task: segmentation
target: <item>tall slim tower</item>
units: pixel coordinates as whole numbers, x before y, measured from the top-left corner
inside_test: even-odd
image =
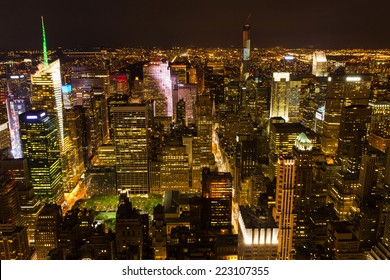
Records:
[[[278,161],[277,170],[276,197],[275,206],[273,210],[273,216],[279,227],[277,259],[284,260],[290,260],[294,258],[293,246],[293,242],[294,220],[296,215],[293,212],[294,196],[294,192],[296,181],[296,160],[290,156],[281,156]]]
[[[60,68],[60,63],[59,59],[49,64],[47,50],[45,28],[42,16],[43,50],[43,65],[40,65],[37,72],[31,76],[32,90],[32,110],[46,110],[48,114],[56,118],[61,151],[63,152],[65,148],[64,133],[64,117],[62,97],[62,88]]]
[[[112,108],[115,145],[117,180],[117,188],[119,192],[126,192],[129,194],[149,194],[148,167],[148,163],[149,137],[148,124],[149,108],[147,104],[129,104],[131,105],[116,106]]]
[[[310,204],[311,191],[313,186],[313,145],[311,140],[307,137],[305,133],[301,133],[296,140],[293,149],[293,154],[296,159],[296,185],[294,193],[294,212],[297,218],[296,220],[294,232],[295,246],[298,252],[300,246],[305,246],[309,236]]]
[[[248,78],[249,74],[249,70],[250,50],[250,33],[251,27],[249,24],[245,24],[243,27],[243,52],[242,71],[241,75],[243,79],[244,80],[246,80]]]

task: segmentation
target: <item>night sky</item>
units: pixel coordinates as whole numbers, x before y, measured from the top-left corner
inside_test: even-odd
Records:
[[[291,48],[300,47],[313,47],[321,49],[337,48],[390,48],[390,0],[330,0],[326,1],[308,0],[197,0],[190,1],[180,0],[104,0],[22,0],[8,1],[2,0],[0,6],[0,50],[23,49],[40,49],[41,43],[40,15],[44,16],[46,25],[48,48],[53,49],[59,46],[66,47],[90,47],[95,46],[118,47],[154,47],[167,48],[172,46],[217,47],[241,46],[242,34],[242,25],[248,22],[252,26],[251,37],[251,46],[258,48],[280,46]]]

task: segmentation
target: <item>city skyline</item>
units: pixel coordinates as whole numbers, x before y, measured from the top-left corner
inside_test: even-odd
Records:
[[[9,1],[2,4],[2,16],[0,20],[2,31],[0,50],[40,49],[39,16],[45,17],[49,49],[79,47],[103,46],[108,47],[151,47],[168,48],[173,46],[220,47],[241,46],[239,34],[242,25],[251,24],[252,47],[261,48],[279,46],[290,48],[305,47],[324,49],[359,48],[386,48],[390,42],[390,31],[386,28],[390,21],[385,12],[390,8],[390,3],[380,0],[371,1],[367,6],[362,0],[337,2],[333,1],[313,4],[309,1],[305,0],[292,4],[285,0],[276,2],[251,0],[241,4],[234,0],[206,2],[202,0],[184,4],[178,0],[166,1],[143,1],[134,3],[125,1],[116,1],[116,5],[108,5],[102,0],[77,2],[72,0],[54,5],[46,0],[42,0],[37,3],[28,1],[19,1],[17,6]]]
[[[0,259],[61,260],[298,260],[390,260],[390,49],[370,50],[365,49],[317,50],[310,48],[256,48],[254,38],[262,37],[252,29],[254,15],[250,12],[240,30],[226,25],[233,38],[242,38],[242,46],[218,48],[95,48],[66,49],[48,52],[50,41],[60,37],[47,31],[57,26],[42,14],[40,24],[42,50],[0,52]],[[84,8],[73,4],[71,0],[66,4],[72,8],[69,25],[63,25],[75,34],[79,32],[71,23]],[[152,34],[145,25],[140,40],[150,37],[163,45],[166,41]],[[88,34],[99,33],[99,38],[109,39],[97,23]],[[158,11],[168,19],[161,26],[173,19],[179,26],[181,17]],[[219,27],[208,23],[204,36]],[[151,24],[158,19],[151,14],[145,19]],[[85,15],[83,29],[88,29],[89,17]],[[132,9],[142,15],[140,6],[135,4]],[[55,31],[64,39],[67,35],[60,29]],[[176,38],[176,30],[171,29],[169,38]],[[111,34],[126,39],[125,32]],[[118,16],[125,7],[116,5]],[[222,37],[215,36],[215,40],[224,44]],[[90,8],[88,15],[99,15]],[[223,7],[234,5],[227,0]],[[166,3],[153,5],[153,10]],[[304,3],[289,8],[290,12]],[[207,7],[214,12],[214,3]],[[336,10],[341,11],[344,4],[340,4]],[[364,43],[363,36],[355,37]],[[299,26],[302,34],[307,30]]]

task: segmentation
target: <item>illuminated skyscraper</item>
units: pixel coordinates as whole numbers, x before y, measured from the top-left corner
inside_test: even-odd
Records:
[[[185,109],[186,125],[195,123],[196,111],[196,101],[198,90],[197,85],[193,84],[180,84],[176,85],[174,90],[174,94],[175,96],[177,91],[177,102],[178,100],[183,99],[185,103]]]
[[[47,114],[47,112],[42,110],[32,110],[19,115],[22,144],[24,154],[27,159],[30,172],[30,181],[36,195],[41,199],[50,203],[60,203],[63,198],[64,188],[63,190],[62,174],[58,136],[55,118]]]
[[[288,116],[289,106],[289,96],[288,94],[290,90],[290,73],[273,73],[273,81],[271,85],[271,97],[270,114],[270,118],[277,117],[282,117],[287,123],[289,120]]]
[[[220,232],[228,233],[231,232],[232,226],[232,194],[233,190],[232,185],[232,177],[230,173],[216,172],[210,172],[210,169],[204,167],[202,175],[202,197],[206,199],[207,223],[208,228]]]
[[[172,143],[172,144],[167,143],[165,147],[162,148],[160,159],[161,164],[160,175],[160,179],[161,193],[167,190],[177,190],[183,193],[189,193],[190,170],[188,156],[186,152],[186,146]]]
[[[296,159],[290,156],[281,156],[278,161],[277,168],[276,195],[275,206],[273,209],[273,216],[279,227],[277,259],[284,260],[290,260],[294,258],[293,240],[294,222],[296,215],[293,211],[294,199],[294,194],[296,186]]]
[[[21,158],[23,153],[22,151],[21,144],[19,129],[19,120],[18,115],[24,112],[31,107],[30,92],[30,86],[25,75],[11,75],[7,84],[8,94],[5,101],[7,110],[7,114],[9,125],[12,153],[14,158]]]
[[[327,67],[327,61],[325,53],[322,51],[315,51],[313,54],[312,74],[316,76],[317,77],[324,77],[328,76]]]
[[[374,194],[377,183],[378,177],[378,167],[380,154],[378,152],[374,152],[368,151],[362,157],[362,162],[359,174],[359,186],[357,192],[357,196],[360,204],[364,204],[368,200],[370,196]]]
[[[276,166],[280,155],[287,154],[291,154],[293,150],[294,145],[298,136],[303,132],[311,138],[313,132],[308,129],[301,124],[297,123],[271,123],[270,127],[269,146],[269,165],[270,169],[269,174],[272,179],[276,174]]]
[[[250,50],[250,34],[251,26],[248,24],[247,24],[243,26],[243,52],[242,71],[242,76],[243,80],[246,80],[248,78],[249,74],[249,70]]]
[[[130,194],[149,194],[148,170],[149,140],[148,122],[149,114],[148,110],[149,108],[147,104],[129,104],[131,105],[118,106],[112,107],[116,158],[117,186],[119,192],[126,192]]]
[[[351,105],[363,105],[367,106],[370,98],[371,77],[363,75],[356,76],[344,75],[334,75],[328,78],[328,85],[326,95],[326,99],[325,114],[323,124],[323,133],[321,141],[323,150],[324,153],[328,155],[335,155],[338,145],[342,108]]]
[[[171,73],[168,62],[153,61],[148,64],[145,64],[143,68],[144,82],[144,101],[154,100],[155,104],[154,113],[155,116],[172,117],[173,113],[172,88]]]
[[[305,133],[301,133],[296,140],[293,149],[293,154],[296,159],[296,185],[294,195],[294,212],[296,215],[296,225],[294,232],[295,245],[297,250],[299,245],[305,246],[307,244],[309,233],[310,198],[313,185],[313,145],[311,140],[307,137]]]
[[[45,30],[42,16],[43,49],[43,65],[40,65],[37,72],[31,76],[32,89],[33,93],[32,98],[32,110],[46,110],[49,115],[55,117],[56,119],[58,130],[58,138],[61,151],[64,151],[65,147],[64,124],[62,94],[62,88],[60,68],[60,63],[59,59],[49,64],[48,59]]]
[[[33,110],[46,110],[49,115],[55,117],[56,123],[57,121],[59,143],[62,151],[64,148],[64,133],[62,93],[62,89],[60,69],[60,62],[61,61],[57,60],[52,63],[40,69],[31,77],[32,83],[33,92],[32,101],[32,106]]]
[[[212,104],[211,99],[209,94],[203,94],[198,97],[196,105],[196,119],[197,137],[194,137],[193,146],[193,156],[192,167],[193,171],[192,176],[192,188],[200,190],[201,189],[200,185],[202,174],[202,168],[206,167],[212,169],[215,164],[215,160],[212,151]]]
[[[343,107],[341,111],[340,130],[338,140],[338,148],[336,154],[338,160],[341,165],[344,172],[348,172],[355,175],[354,177],[358,178],[363,150],[367,137],[367,132],[369,127],[371,115],[371,109],[369,106],[359,105],[354,106],[349,106]]]

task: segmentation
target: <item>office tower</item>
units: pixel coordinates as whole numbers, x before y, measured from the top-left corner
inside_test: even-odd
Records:
[[[212,100],[215,102],[216,108],[218,110],[221,103],[223,103],[225,98],[224,95],[224,81],[225,67],[223,63],[219,62],[209,62],[208,61],[203,73],[204,90],[200,89],[200,93],[206,92],[210,94]]]
[[[390,102],[382,101],[375,102],[370,102],[369,104],[372,110],[370,132],[368,139],[370,145],[378,149],[384,153],[390,145]]]
[[[211,152],[211,148],[212,126],[212,104],[210,95],[204,94],[199,96],[196,105],[196,119],[197,133],[198,137],[202,138],[201,140],[209,147],[209,151]]]
[[[296,140],[299,135],[303,132],[312,139],[315,135],[311,130],[298,123],[271,123],[270,127],[269,140],[269,165],[270,169],[269,174],[272,179],[276,173],[276,166],[279,156],[283,154],[291,154]]]
[[[32,81],[33,96],[32,97],[32,106],[33,110],[46,110],[49,115],[55,117],[56,121],[56,125],[58,128],[58,136],[61,149],[64,149],[64,119],[63,115],[62,90],[61,78],[60,69],[60,62],[61,61],[57,60],[40,69],[31,77]]]
[[[354,105],[363,105],[367,106],[369,101],[370,96],[371,76],[357,75],[353,76],[349,75],[334,75],[329,77],[328,78],[328,86],[326,96],[325,114],[323,124],[323,133],[321,141],[324,153],[327,155],[335,155],[338,147],[338,143],[340,128],[342,109],[344,107]]]
[[[365,151],[366,147],[367,132],[369,127],[370,122],[371,110],[369,106],[363,105],[351,105],[351,106],[342,107],[340,119],[340,130],[338,138],[338,148],[336,154],[336,158],[341,168],[336,175],[334,188],[331,188],[330,197],[334,204],[337,214],[340,219],[346,219],[349,215],[353,215],[353,203],[359,188],[359,174],[361,171],[362,156]]]
[[[238,253],[240,260],[275,260],[277,256],[278,240],[278,236],[279,228],[269,211],[261,211],[259,215],[248,207],[240,206],[239,209],[239,215],[238,219],[240,228],[239,234]]]
[[[87,191],[88,195],[93,196],[102,196],[100,195],[108,196],[117,194],[117,188],[116,171],[114,166],[105,166],[93,165],[88,169],[87,174],[88,189]]]
[[[250,34],[251,26],[248,24],[247,24],[243,26],[243,54],[242,67],[241,74],[242,80],[246,80],[249,76],[250,68],[249,70],[250,50]]]
[[[67,134],[70,140],[70,148],[68,152],[68,160],[67,179],[68,177],[66,189],[71,190],[78,182],[82,174],[85,170],[85,167],[83,155],[83,133],[85,133],[85,128],[82,124],[82,109],[80,106],[76,106],[69,109],[65,110],[66,126]]]
[[[338,143],[338,148],[336,154],[337,159],[342,166],[342,170],[353,174],[358,177],[361,162],[361,158],[367,137],[367,132],[369,127],[371,114],[371,110],[369,106],[360,105],[352,106],[343,107],[341,111],[340,128]]]
[[[24,75],[12,75],[10,80],[12,81],[8,85],[8,95],[6,99],[7,114],[9,125],[11,144],[12,151],[14,158],[21,158],[23,153],[22,151],[21,144],[19,129],[19,114],[20,114],[26,111],[26,109],[31,108],[30,99],[30,94],[28,89],[27,91],[27,83],[25,79]]]
[[[212,119],[212,105],[211,98],[209,94],[203,94],[198,97],[196,104],[196,123],[197,135],[194,139],[193,144],[193,178],[192,176],[193,189],[201,189],[200,185],[203,167],[213,168],[215,164],[215,160],[212,151],[212,128],[213,124]]]
[[[190,171],[188,155],[186,151],[186,147],[178,143],[169,143],[168,141],[162,149],[160,157],[160,185],[161,193],[167,190],[177,190],[183,193],[188,193],[190,190]]]
[[[21,158],[23,153],[22,151],[19,127],[19,114],[25,112],[25,107],[23,102],[22,101],[24,100],[10,100],[13,98],[9,97],[6,100],[8,118],[9,122],[9,136],[10,136],[12,152],[15,158]]]
[[[61,151],[65,151],[66,147],[65,146],[64,123],[62,95],[62,86],[60,68],[60,63],[59,59],[49,64],[48,59],[44,22],[42,16],[41,20],[42,24],[43,44],[43,64],[39,67],[37,72],[31,76],[32,90],[32,110],[46,110],[48,115],[55,117],[56,124],[58,131],[58,139]]]
[[[359,174],[359,183],[357,193],[357,197],[359,201],[359,205],[365,204],[370,197],[375,194],[375,190],[377,186],[378,178],[378,170],[379,158],[380,156],[378,152],[368,151],[362,155],[362,161]]]
[[[271,86],[271,99],[270,114],[270,118],[277,117],[282,117],[288,123],[288,92],[290,85],[290,73],[273,73],[273,80]]]
[[[301,82],[302,81],[298,80],[291,79],[290,84],[288,95],[288,122],[295,123],[300,123],[302,118],[301,117],[299,111],[301,95]]]
[[[231,114],[236,116],[240,113],[241,105],[242,90],[242,86],[239,81],[229,81],[231,82],[225,84],[223,91],[223,95],[224,99],[222,104],[219,104],[219,114],[225,118],[226,118],[226,115],[230,115]]]
[[[154,61],[144,65],[143,69],[144,83],[144,100],[148,101],[153,99],[154,103],[154,116],[161,117],[172,117],[173,115],[172,89],[171,74],[168,62]]]
[[[116,215],[116,224],[115,228],[116,236],[116,246],[117,258],[120,259],[141,260],[143,256],[143,247],[145,239],[145,234],[148,235],[147,229],[148,229],[145,223],[144,215],[148,216],[148,214],[140,214],[139,210],[132,207],[132,204],[128,197],[124,194],[120,194],[119,203],[118,209]]]
[[[206,199],[207,224],[207,228],[217,232],[226,233],[230,233],[232,229],[232,177],[230,173],[218,172],[212,172],[207,168],[203,168],[202,173],[202,197]]]
[[[319,77],[324,77],[328,76],[327,67],[327,59],[325,53],[322,51],[315,51],[313,54],[312,73],[314,76]]]
[[[87,170],[88,191],[87,189],[88,194],[92,196],[99,195],[114,195],[117,193],[116,178],[116,171],[115,167],[116,163],[115,145],[103,145],[98,148],[97,159],[96,156],[93,165]]]
[[[303,125],[313,130],[314,132],[315,126],[315,115],[319,105],[318,102],[318,85],[315,80],[316,79],[310,78],[305,78],[307,77],[301,79],[301,93],[299,107],[299,115],[301,116]]]
[[[109,79],[110,77],[108,71],[104,69],[91,69],[84,67],[72,67],[71,79],[72,99],[72,104],[81,106],[91,98],[90,93],[91,91],[95,91],[102,92],[108,98],[112,94],[116,94],[116,92],[110,92],[109,83]]]
[[[243,184],[250,176],[255,169],[258,163],[257,150],[257,142],[255,138],[250,136],[251,135],[236,135],[236,149],[234,155],[235,168],[234,169],[234,181],[235,195],[234,199],[241,204],[246,205],[250,196],[247,188],[245,184]]]
[[[26,110],[31,109],[31,84],[30,75],[22,74],[21,71],[27,73],[29,70],[27,66],[26,67],[27,69],[20,70],[16,70],[17,73],[13,74],[2,76],[5,77],[4,85],[6,89],[3,91],[7,92],[6,97],[12,100],[17,100],[16,103],[22,103]],[[1,76],[0,78],[0,85],[1,83]]]
[[[80,106],[82,111],[82,119],[86,129],[83,130],[84,150],[86,154],[85,165],[88,165],[88,159],[96,155],[97,150],[100,145],[107,142],[110,138],[109,129],[110,119],[109,121],[108,102],[108,97],[110,96],[109,83],[109,75],[107,70],[99,69],[88,69],[80,67],[73,67],[71,76],[72,96],[72,103],[76,106]]]
[[[46,204],[40,213],[37,222],[36,226],[35,243],[35,247],[37,255],[38,260],[49,260],[49,252],[54,249],[58,248],[58,232],[61,225],[62,216],[61,207],[58,205]]]
[[[117,188],[119,192],[126,192],[130,194],[149,194],[148,171],[149,139],[148,121],[149,115],[148,110],[149,108],[147,104],[131,104],[123,106],[116,106],[112,108],[115,146],[116,160]]]
[[[195,124],[196,120],[196,99],[198,94],[198,90],[197,85],[193,84],[178,84],[177,86],[177,90],[178,100],[182,99],[185,103],[185,109],[186,125],[191,124]]]
[[[15,180],[15,185],[18,193],[20,204],[21,210],[20,210],[22,218],[28,228],[27,229],[28,237],[30,245],[34,246],[35,240],[35,232],[38,215],[42,209],[44,205],[38,198],[35,194],[33,188],[30,183],[28,163],[26,158],[22,158],[16,159],[12,157],[12,155],[6,154],[0,157],[0,172],[12,172]]]
[[[187,66],[182,64],[173,64],[170,66],[172,73],[172,75],[176,76],[177,82],[179,84],[187,84]]]
[[[291,156],[281,156],[278,160],[277,166],[275,207],[273,209],[273,216],[279,228],[278,243],[277,259],[284,260],[289,260],[294,259],[293,237],[294,229],[294,222],[297,215],[293,212],[294,198],[294,194],[296,187],[296,159]]]
[[[176,115],[176,123],[183,127],[185,127],[186,126],[188,122],[187,123],[186,112],[186,104],[184,100],[182,99],[180,99],[177,104]]]
[[[30,258],[30,251],[27,234],[27,227],[22,225],[20,210],[20,205],[15,180],[11,172],[4,172],[0,171],[0,260],[26,260]]]
[[[114,96],[110,96],[107,100],[108,113],[109,133],[109,138],[110,140],[114,140],[114,133],[113,112],[113,108],[116,106],[120,106],[129,104],[129,96],[127,95],[112,95]],[[86,138],[85,141],[85,145],[89,145],[88,142],[88,138]]]
[[[128,83],[126,74],[122,73],[117,73],[110,75],[110,92],[112,92],[116,94],[129,94],[129,85]]]
[[[51,203],[61,203],[64,192],[62,178],[62,174],[58,136],[55,118],[49,115],[46,111],[40,110],[32,110],[19,115],[22,144],[24,154],[27,159],[28,165],[30,172],[30,181],[36,195],[42,200]]]
[[[306,246],[309,236],[310,202],[313,183],[313,172],[314,154],[312,141],[307,137],[305,133],[301,133],[296,140],[293,149],[293,154],[296,159],[296,182],[294,196],[294,211],[297,217],[296,222],[295,235],[294,237],[296,246]]]

